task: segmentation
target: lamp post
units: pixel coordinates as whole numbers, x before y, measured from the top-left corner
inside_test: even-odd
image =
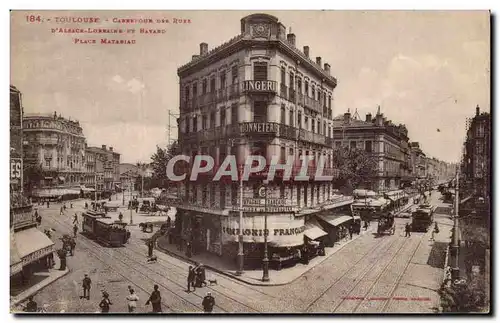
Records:
[[[267,179],[263,181],[264,186],[261,188],[264,195],[265,204],[264,205],[264,248],[263,269],[263,275],[262,280],[263,282],[267,282],[270,280],[269,275],[269,269],[268,248],[268,244],[267,237],[268,233],[267,220],[267,185],[270,183]]]
[[[130,194],[130,201],[132,201],[132,182],[131,178],[129,178],[129,182]],[[132,209],[132,205],[130,205],[130,225],[134,224],[133,223],[132,214],[133,210]]]

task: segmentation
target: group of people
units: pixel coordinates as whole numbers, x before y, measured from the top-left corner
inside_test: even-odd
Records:
[[[205,267],[201,264],[197,264],[195,267],[191,266],[189,266],[189,268],[187,280],[188,281],[187,290],[189,292],[191,291],[190,288],[193,287],[193,291],[195,291],[197,287],[200,288],[204,286],[207,286],[206,277]]]

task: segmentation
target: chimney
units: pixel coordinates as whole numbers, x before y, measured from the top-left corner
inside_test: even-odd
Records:
[[[309,58],[309,46],[305,46],[303,47],[303,51],[305,55],[305,56]]]
[[[295,46],[296,41],[296,37],[295,34],[291,33],[290,32],[287,36],[287,41],[294,46]]]
[[[109,149],[109,151],[113,152],[113,147],[110,146]]]
[[[199,55],[192,55],[192,60],[195,60],[199,58]]]
[[[371,113],[367,113],[369,114],[366,114],[366,122],[372,122],[372,117]]]
[[[349,124],[350,122],[351,116],[349,108],[348,110],[345,114],[344,112],[344,124]]]
[[[206,55],[208,52],[208,44],[206,43],[200,43],[200,56]]]
[[[324,64],[324,69],[327,74],[330,75],[330,70],[331,66],[327,63]]]
[[[102,150],[106,150],[106,145],[102,145]]]
[[[316,64],[318,64],[321,68],[321,57],[316,57]]]
[[[480,108],[478,104],[476,107],[476,116],[479,116],[480,114]]]

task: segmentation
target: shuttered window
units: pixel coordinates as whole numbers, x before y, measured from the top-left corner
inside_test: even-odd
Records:
[[[254,80],[263,81],[267,80],[268,72],[268,66],[266,62],[255,62],[254,65]]]

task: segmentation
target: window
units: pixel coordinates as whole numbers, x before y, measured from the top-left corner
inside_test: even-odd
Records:
[[[268,67],[266,62],[255,62],[254,65],[254,80],[263,81],[267,80]]]
[[[357,145],[356,141],[351,141],[350,144],[350,148],[352,149],[356,149],[356,145]]]
[[[203,115],[202,118],[202,128],[203,130],[208,128],[208,124],[206,115]]]
[[[256,156],[262,156],[265,158],[267,158],[267,142],[257,141],[251,144],[251,155]]]
[[[207,92],[207,79],[204,79],[202,83],[202,94],[206,94]]]
[[[290,89],[294,90],[293,89],[295,88],[294,79],[294,74],[292,73],[290,73],[289,85]]]
[[[221,89],[224,89],[226,86],[226,72],[225,70],[220,72],[220,85]]]
[[[258,101],[254,102],[254,122],[267,122],[267,102],[263,101]]]
[[[315,99],[315,88],[313,84],[312,87],[312,98]]]
[[[304,119],[304,128],[307,130],[309,130],[309,121],[307,116],[305,116]]]
[[[286,112],[284,103],[281,107],[281,124],[286,124]]]
[[[238,65],[237,67],[236,65],[231,68],[232,84],[236,84],[238,81]]]
[[[219,164],[223,164],[222,163],[225,159],[227,155],[227,146],[225,145],[221,145],[219,148]]]
[[[315,126],[316,124],[314,120],[312,120],[311,124],[312,130],[311,130],[314,134],[316,127]]]
[[[210,189],[210,205],[208,206],[213,207],[215,206],[215,198],[216,184],[214,183],[212,183]]]
[[[215,112],[211,112],[210,117],[210,126],[211,128],[215,128],[216,127],[215,120]]]
[[[238,205],[238,202],[237,195],[239,191],[238,188],[238,184],[234,183],[232,183],[231,196],[231,204],[234,206]]]
[[[323,135],[327,136],[326,135],[327,133],[327,129],[326,126],[327,128],[326,122],[324,122],[323,127]]]
[[[281,79],[281,84],[285,85],[286,79],[285,81],[286,77],[286,74],[285,67],[281,67],[281,76],[280,81]]]
[[[280,150],[280,163],[283,164],[286,162],[286,148],[282,146]]]
[[[193,132],[197,132],[198,131],[197,128],[197,117],[196,115],[193,119]]]
[[[226,125],[226,112],[225,108],[221,108],[220,115],[220,125],[222,126]]]
[[[290,109],[289,116],[289,125],[291,126],[295,126],[294,121],[294,112],[291,110]]]
[[[331,139],[332,135],[331,130],[332,130],[330,124],[328,127],[328,137],[330,137]]]
[[[302,94],[302,82],[300,78],[297,78],[297,91]]]
[[[193,189],[193,199],[195,204],[197,204],[198,186],[194,186]]]
[[[215,86],[216,88],[216,84],[215,80],[216,82],[215,76],[212,76],[210,80],[210,92],[213,93],[214,93],[216,89]]]
[[[481,123],[477,126],[476,131],[476,136],[479,137],[484,137],[484,125],[485,124]]]
[[[328,97],[328,108],[331,109],[332,98],[331,95]]]
[[[289,156],[294,156],[294,149],[293,148],[289,148]]]
[[[46,160],[46,167],[50,167],[50,160]]]
[[[185,89],[185,94],[184,92],[185,97],[185,101],[188,101],[190,96],[189,86],[186,86]]]
[[[368,152],[372,152],[372,141],[365,141],[365,151]]]
[[[193,84],[193,97],[196,97],[198,95],[198,91],[197,84],[196,82],[194,83]]]
[[[302,117],[301,112],[298,112],[297,121],[299,129],[300,128],[302,128]]]
[[[231,124],[237,124],[238,122],[238,114],[237,105],[235,104],[234,103],[231,107]]]
[[[304,93],[305,95],[309,95],[309,85],[308,81],[305,81],[305,82],[304,86],[305,84]]]

